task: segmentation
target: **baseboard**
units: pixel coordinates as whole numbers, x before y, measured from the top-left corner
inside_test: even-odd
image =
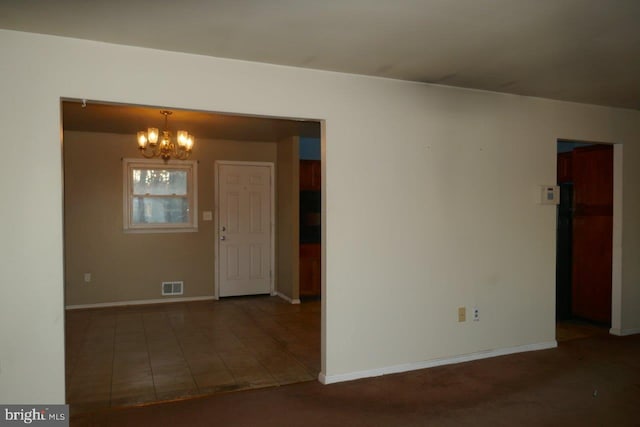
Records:
[[[640,329],[629,329],[611,328],[609,332],[613,335],[620,336],[625,336],[637,334],[640,334]]]
[[[292,304],[299,304],[301,303],[300,299],[293,299],[279,292],[276,292],[276,295],[279,297]]]
[[[320,373],[317,379],[323,384],[329,384],[360,379],[365,378],[429,368],[445,365],[453,364],[488,358],[524,352],[548,349],[557,347],[557,341],[553,341],[519,346],[478,352],[452,357],[411,363],[380,368],[369,370],[358,371],[349,373],[333,375],[327,375]]]
[[[321,372],[318,375],[318,381],[322,384],[328,384],[326,375]]]
[[[69,305],[65,306],[65,309],[70,310],[81,309],[114,307],[134,305],[142,305],[155,304],[179,302],[188,302],[197,301],[214,300],[214,296],[205,296],[203,297],[195,297],[173,298],[152,299],[142,300],[135,300],[115,302],[99,303],[89,304]]]

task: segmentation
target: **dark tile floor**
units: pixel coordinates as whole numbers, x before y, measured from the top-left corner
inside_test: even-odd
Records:
[[[99,309],[75,310],[66,312],[66,358],[67,400],[74,414],[107,408],[213,394],[220,392],[273,386],[315,380],[320,369],[320,301],[292,305],[276,297],[244,297],[215,301],[178,303]]]

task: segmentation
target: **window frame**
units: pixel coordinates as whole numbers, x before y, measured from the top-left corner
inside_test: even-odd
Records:
[[[125,233],[163,233],[194,232],[198,231],[197,199],[198,194],[197,189],[197,161],[193,160],[173,160],[166,162],[160,159],[145,159],[123,158],[123,229]],[[188,210],[187,214],[189,221],[186,223],[159,223],[137,224],[133,223],[133,198],[134,198],[132,177],[133,178],[133,169],[160,169],[182,171],[187,172],[187,202]],[[160,198],[169,196],[154,196]]]

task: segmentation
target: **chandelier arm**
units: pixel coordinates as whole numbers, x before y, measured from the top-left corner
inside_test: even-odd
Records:
[[[149,152],[148,152],[147,148],[139,148],[144,158],[151,158],[156,157],[155,149]]]

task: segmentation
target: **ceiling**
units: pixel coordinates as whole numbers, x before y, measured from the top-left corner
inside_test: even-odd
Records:
[[[415,81],[635,109],[640,109],[640,0],[635,0],[318,0],[183,0],[179,1],[123,0],[99,1],[75,0],[2,0],[0,4],[0,28],[49,34],[190,53]]]
[[[168,119],[168,129],[172,131],[185,130],[196,137],[196,141],[203,139],[215,139],[249,141],[272,142],[294,135],[312,138],[320,138],[320,122],[304,121],[213,113],[173,109]],[[153,127],[164,129],[164,116],[160,114],[161,108],[114,104],[97,103],[79,100],[62,101],[63,129],[69,131],[86,131],[125,134],[134,134],[138,131]]]

